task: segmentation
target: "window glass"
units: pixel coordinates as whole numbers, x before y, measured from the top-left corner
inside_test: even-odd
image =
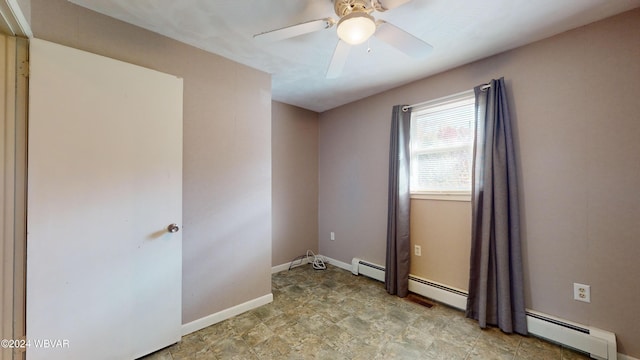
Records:
[[[472,90],[455,96],[433,101],[421,106],[412,109],[411,132],[411,194],[471,194],[472,157],[475,123],[475,97]]]

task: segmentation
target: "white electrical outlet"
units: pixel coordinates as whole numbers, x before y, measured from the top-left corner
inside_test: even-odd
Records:
[[[414,252],[415,256],[421,256],[421,246],[419,245],[414,245]]]
[[[330,232],[330,240],[335,241],[335,234],[334,232]]]
[[[578,283],[574,283],[574,300],[590,303],[590,286],[588,285]]]

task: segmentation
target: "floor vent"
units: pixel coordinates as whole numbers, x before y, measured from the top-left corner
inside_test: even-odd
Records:
[[[527,322],[529,333],[556,343],[588,353],[593,359],[612,360],[617,360],[617,350],[615,334],[610,332],[578,324],[531,310],[527,310]],[[464,311],[466,307],[467,294],[465,291],[409,274],[409,291],[414,293]],[[351,270],[353,274],[366,276],[384,282],[385,276],[385,267],[357,258],[353,258]]]
[[[407,300],[412,302],[423,306],[429,308],[434,307],[432,306],[435,305],[428,301],[428,299],[422,296],[411,293],[406,297]]]
[[[409,275],[409,291],[419,294],[426,297],[448,305],[450,306],[464,311],[466,309],[467,293],[461,290],[457,289],[426,279],[413,275]]]

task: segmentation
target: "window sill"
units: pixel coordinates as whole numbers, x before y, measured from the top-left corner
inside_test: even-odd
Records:
[[[429,200],[450,201],[454,201],[471,202],[471,194],[459,194],[443,193],[439,194],[435,193],[412,193],[410,196],[411,199],[424,200]]]

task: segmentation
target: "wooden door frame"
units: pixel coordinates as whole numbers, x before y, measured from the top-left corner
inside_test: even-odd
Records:
[[[5,95],[2,100],[5,110],[0,133],[3,139],[1,175],[2,193],[2,219],[3,223],[2,244],[2,256],[3,266],[0,270],[2,286],[1,308],[2,320],[2,339],[21,339],[25,334],[25,315],[26,235],[26,172],[27,118],[27,59],[28,43],[26,39],[4,36],[3,43],[6,52],[4,69],[5,75]],[[23,358],[22,352],[13,352],[9,349],[2,349],[0,359],[16,359]]]
[[[3,42],[6,52],[4,73],[6,94],[2,100],[5,106],[1,132],[3,139],[1,175],[2,193],[2,219],[3,223],[2,244],[2,256],[3,266],[0,270],[2,286],[1,309],[2,325],[1,330],[3,339],[19,339],[25,336],[25,311],[26,239],[26,182],[27,110],[27,59],[28,43],[26,39],[6,36]],[[0,359],[20,359],[24,357],[23,352],[9,349],[1,349]]]
[[[0,332],[3,339],[23,339],[26,333],[25,323],[26,273],[26,179],[28,84],[28,38],[32,37],[31,29],[16,0],[0,0],[0,33],[3,38],[1,42],[5,52],[0,71],[3,71],[4,91],[0,101],[5,109],[0,122],[0,137],[3,141],[0,150],[0,189],[1,206],[0,215],[2,239],[0,243],[0,256],[2,260],[0,271],[0,281],[2,294],[0,298]],[[0,350],[0,360],[24,359],[26,353],[18,349],[4,349]]]

